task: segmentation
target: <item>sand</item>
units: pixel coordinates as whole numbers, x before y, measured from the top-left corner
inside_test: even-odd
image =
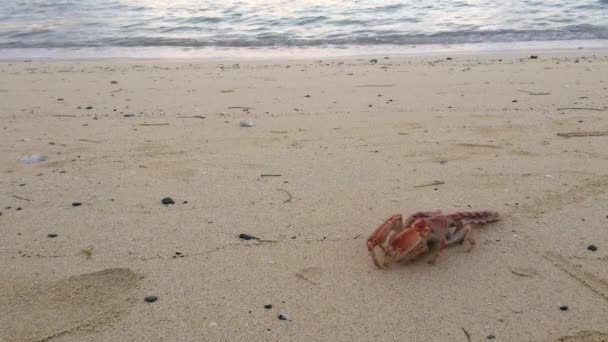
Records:
[[[608,339],[608,65],[608,53],[583,51],[542,53],[534,60],[524,53],[424,56],[400,56],[317,60],[201,61],[191,60],[5,61],[0,63],[0,341],[486,341],[598,341]],[[376,270],[364,244],[369,233],[391,214],[435,209],[448,211],[486,209],[499,211],[503,219],[477,230],[477,246],[470,254],[461,246],[450,246],[434,266],[425,259]],[[32,153],[47,157],[44,162],[25,164],[19,159]],[[240,127],[240,120],[253,118],[255,127]],[[265,241],[238,239],[243,232]],[[144,302],[146,295],[159,296],[155,303]],[[160,204],[164,197],[172,197],[175,205]],[[277,319],[282,312],[289,320]]]

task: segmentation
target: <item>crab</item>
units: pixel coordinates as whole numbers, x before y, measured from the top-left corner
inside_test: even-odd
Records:
[[[498,213],[493,211],[479,211],[459,212],[444,214],[440,211],[420,211],[411,215],[404,221],[402,215],[398,214],[391,216],[375,230],[367,240],[367,247],[377,268],[385,268],[396,262],[403,260],[410,261],[429,251],[430,246],[434,245],[435,254],[428,263],[435,263],[437,259],[442,253],[445,247],[457,243],[468,241],[469,245],[467,252],[471,251],[475,245],[473,231],[479,224],[496,221],[499,217]]]

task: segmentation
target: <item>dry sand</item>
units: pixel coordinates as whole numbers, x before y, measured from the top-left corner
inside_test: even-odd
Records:
[[[469,341],[570,341],[608,340],[608,135],[608,81],[608,53],[581,52],[542,54],[535,60],[521,54],[407,57],[223,63],[205,61],[45,61],[0,63],[0,212],[0,341]],[[490,209],[499,211],[504,218],[477,231],[477,247],[468,255],[460,245],[449,248],[434,267],[422,261],[376,270],[365,247],[365,238],[390,214],[432,209],[455,210]],[[43,163],[23,164],[19,159],[34,153],[48,157]],[[270,241],[261,243],[238,239],[244,232]],[[255,127],[239,127],[240,119],[253,117]],[[595,132],[590,136],[559,137],[568,132]],[[173,197],[175,205],[161,205],[162,197]],[[156,303],[143,302],[146,295],[158,295]],[[278,320],[279,313],[289,314],[290,321]],[[441,185],[416,187],[441,180]]]

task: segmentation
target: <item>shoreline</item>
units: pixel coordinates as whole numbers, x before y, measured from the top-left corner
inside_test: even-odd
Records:
[[[382,55],[393,56],[432,56],[449,54],[460,55],[486,55],[500,53],[518,54],[528,51],[550,53],[565,53],[578,51],[593,52],[600,52],[608,50],[608,40],[588,40],[536,41],[487,43],[444,44],[396,45],[342,46],[311,47],[241,48],[209,47],[198,48],[192,47],[133,47],[45,48],[30,48],[0,49],[0,61],[39,60],[191,60],[207,60],[211,61],[228,60],[307,60],[319,58],[353,58]]]

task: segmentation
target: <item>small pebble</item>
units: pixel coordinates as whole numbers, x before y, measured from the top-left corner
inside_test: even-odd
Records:
[[[531,54],[530,59],[538,59],[538,56],[534,55],[532,55]]]
[[[157,301],[158,297],[153,295],[149,295],[151,296],[146,296],[144,299],[145,301],[149,303],[153,303],[153,302]]]
[[[113,84],[117,84],[118,82],[114,80],[109,83]]]
[[[80,202],[73,202],[72,205],[73,207],[77,207],[82,205],[82,203]]]
[[[89,110],[94,108],[91,106],[87,106],[86,109]]]
[[[279,319],[282,320],[290,320],[290,319],[289,315],[282,313],[281,312],[278,316]]]
[[[563,305],[558,308],[562,311],[566,311],[568,310],[568,306],[564,305]]]
[[[59,234],[51,233],[47,235],[47,237],[52,238],[56,238],[58,235]]]
[[[273,306],[271,304],[267,304],[263,306],[265,307],[263,308],[267,309],[271,309]]]
[[[378,60],[376,59],[372,59],[368,62],[373,63],[378,63]]]
[[[174,200],[169,197],[168,197],[161,199],[161,203],[165,205],[171,205],[175,204]]]
[[[495,335],[491,335],[493,334],[489,335],[486,337],[486,339],[491,340],[495,339]]]
[[[586,248],[590,251],[594,251],[593,252],[597,251],[598,248],[596,248],[598,247],[594,245],[590,245]]]

